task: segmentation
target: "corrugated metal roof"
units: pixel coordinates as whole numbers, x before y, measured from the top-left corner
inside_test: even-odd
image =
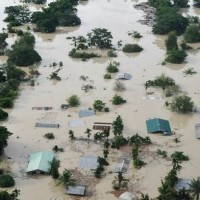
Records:
[[[47,123],[37,123],[36,122],[35,127],[50,128],[59,128],[59,124]]]
[[[93,110],[86,109],[83,109],[79,110],[79,117],[86,117],[95,115],[95,111]]]
[[[88,156],[83,156],[85,157],[81,157],[80,162],[80,168],[89,169],[89,170],[92,169],[96,169],[98,165],[97,158],[98,157]]]
[[[128,169],[130,161],[130,159],[122,159],[116,166],[114,170],[115,174],[116,173],[120,172],[125,173]]]
[[[149,133],[162,133],[171,134],[172,132],[170,126],[169,121],[163,119],[157,118],[153,118],[155,119],[150,119],[146,121],[147,131]]]
[[[85,192],[86,188],[82,186],[69,186],[66,191],[67,194],[74,195],[84,196],[85,194]]]
[[[26,172],[32,172],[38,170],[44,172],[48,172],[49,170],[49,162],[51,162],[53,160],[54,156],[55,155],[51,152],[39,152],[37,153],[31,154],[29,158],[28,168],[27,168]]]

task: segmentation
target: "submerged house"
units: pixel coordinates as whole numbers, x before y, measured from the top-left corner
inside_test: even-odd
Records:
[[[98,122],[94,122],[93,129],[96,130],[108,131],[109,132],[111,128],[112,124],[113,123],[108,123]]]
[[[148,134],[149,133],[161,133],[165,135],[171,135],[172,133],[170,125],[168,120],[166,120],[158,118],[154,118],[152,119],[146,120],[146,125]]]
[[[68,186],[68,188],[67,188],[65,193],[70,195],[85,196],[86,188],[82,186]]]
[[[26,173],[37,174],[44,174],[49,172],[49,162],[51,162],[53,160],[54,156],[53,152],[43,151],[45,152],[38,152],[30,155],[28,165],[26,172]]]

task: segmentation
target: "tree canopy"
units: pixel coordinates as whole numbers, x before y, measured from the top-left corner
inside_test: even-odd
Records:
[[[7,141],[9,137],[12,133],[8,131],[6,127],[2,126],[0,126],[0,154],[4,153],[3,152],[4,147],[8,146],[7,145]]]
[[[91,46],[96,46],[100,48],[111,48],[112,46],[112,41],[113,35],[112,37],[111,31],[110,33],[107,29],[103,28],[96,28],[91,31],[91,32],[87,34],[88,38],[88,44]]]
[[[50,33],[55,31],[57,26],[76,26],[81,24],[81,20],[80,19],[76,14],[77,13],[75,8],[73,7],[78,4],[78,1],[76,0],[75,1],[71,0],[57,0],[59,1],[51,2],[48,6],[48,7],[42,9],[42,11],[39,11],[35,12],[31,15],[31,19],[32,23],[36,23],[36,31]]]

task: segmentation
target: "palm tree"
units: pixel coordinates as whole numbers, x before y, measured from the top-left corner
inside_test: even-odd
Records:
[[[123,173],[119,171],[117,175],[116,177],[115,175],[115,180],[113,182],[113,188],[117,190],[123,188],[127,188],[128,182],[129,180],[124,178],[123,175]]]
[[[62,174],[63,175],[60,175],[58,184],[60,184],[64,185],[64,187],[68,188],[70,186],[75,186],[76,185],[75,181],[76,180],[72,178],[72,174],[69,170],[65,169]]]
[[[60,160],[55,159],[57,158],[52,158],[54,159],[50,162],[49,161],[50,168],[49,173],[52,177],[53,179],[57,179],[59,177],[59,173],[58,169],[60,166]]]
[[[162,179],[161,184],[162,185],[158,188],[159,194],[160,195],[156,198],[159,200],[168,200],[173,198],[171,198],[173,193],[173,188],[169,185],[167,181],[165,183]]]
[[[189,183],[190,189],[189,190],[192,195],[192,197],[196,199],[197,200],[199,200],[200,198],[200,177],[196,178],[198,179],[193,179],[190,184]]]

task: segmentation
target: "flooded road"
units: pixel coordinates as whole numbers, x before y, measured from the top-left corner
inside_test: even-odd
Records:
[[[165,57],[165,36],[152,35],[150,27],[143,25],[138,22],[144,15],[143,11],[134,9],[133,5],[145,1],[100,0],[82,1],[77,7],[82,23],[80,27],[58,28],[54,34],[34,33],[36,40],[35,48],[42,57],[41,63],[37,66],[41,75],[35,79],[35,87],[25,84],[21,85],[20,92],[13,109],[9,111],[9,119],[3,124],[13,133],[8,142],[8,146],[5,150],[5,155],[11,158],[7,162],[16,180],[16,187],[21,190],[20,200],[54,200],[75,199],[64,194],[64,188],[55,184],[51,177],[42,176],[30,177],[25,174],[29,154],[39,151],[50,150],[56,145],[64,148],[64,152],[56,155],[61,161],[60,173],[64,169],[74,169],[79,167],[79,160],[82,155],[102,155],[102,147],[92,143],[88,144],[79,141],[72,143],[68,138],[68,130],[73,129],[76,137],[86,138],[85,132],[86,128],[92,128],[93,122],[97,121],[104,122],[111,122],[120,114],[125,124],[124,136],[129,137],[138,132],[142,136],[150,136],[155,144],[149,147],[151,162],[138,171],[132,168],[132,161],[128,174],[133,192],[139,194],[138,190],[155,197],[158,193],[156,188],[160,185],[161,180],[170,169],[170,162],[154,157],[156,151],[159,147],[170,153],[176,150],[183,151],[189,156],[190,161],[183,164],[183,168],[178,176],[186,178],[195,178],[200,175],[198,169],[200,164],[199,151],[199,142],[195,137],[194,125],[199,121],[199,113],[187,115],[182,115],[171,112],[164,106],[166,99],[161,90],[150,88],[145,92],[144,82],[164,73],[173,78],[183,91],[191,97],[197,107],[200,106],[200,82],[199,76],[200,72],[199,65],[200,61],[199,44],[194,45],[195,49],[190,51],[185,63],[178,65],[167,64],[163,66],[161,64]],[[137,43],[145,49],[140,53],[134,54],[126,54],[118,50],[118,58],[96,58],[85,62],[68,57],[68,52],[73,48],[72,41],[65,38],[72,36],[85,35],[93,29],[99,27],[108,29],[113,34],[113,45],[117,48],[117,42],[121,39],[123,45],[127,43]],[[73,94],[79,95],[81,101],[80,108],[92,107],[93,102],[98,99],[103,100],[110,109],[110,113],[98,113],[93,117],[84,118],[85,126],[72,128],[68,125],[70,120],[79,118],[78,114],[79,108],[71,108],[66,111],[61,111],[60,105],[66,103],[66,99]],[[132,74],[133,78],[125,82],[126,90],[119,94],[128,100],[126,104],[119,106],[112,105],[111,100],[116,93],[113,89],[116,78],[107,81],[103,78],[108,63],[113,60],[120,62],[119,71]],[[170,120],[172,129],[176,130],[176,135],[168,137],[147,134],[145,122],[147,118],[159,117]],[[86,199],[112,200],[117,199],[111,192],[114,174],[107,173],[106,178],[89,188],[94,195]],[[7,26],[2,20],[5,16],[3,13],[4,7],[18,4],[18,0],[0,0],[0,29]],[[50,74],[58,68],[48,67],[54,62],[58,62],[63,61],[63,66],[58,74],[62,80],[58,82],[47,79]],[[79,79],[81,75],[88,76],[96,88],[86,93],[80,88],[85,82]],[[47,122],[58,123],[62,126],[58,129],[35,128],[35,122]],[[183,71],[191,66],[196,71],[198,75],[184,77]],[[139,31],[143,37],[137,40],[128,35],[128,31]],[[56,138],[52,141],[47,141],[42,135],[52,131]],[[48,111],[31,109],[36,106],[52,106],[54,110]],[[153,100],[142,98],[147,96],[146,92],[154,92],[153,96],[158,96],[162,98]],[[199,10],[191,8],[183,10],[184,13],[199,15]],[[121,153],[113,151],[108,160],[112,161],[111,157],[120,157]],[[9,35],[9,46],[13,43],[16,37]],[[173,142],[174,137],[179,137],[182,142],[177,144]],[[41,7],[31,5],[30,10],[37,10]],[[116,162],[111,162],[108,171],[112,170]],[[0,57],[0,62],[4,63],[7,57]]]

